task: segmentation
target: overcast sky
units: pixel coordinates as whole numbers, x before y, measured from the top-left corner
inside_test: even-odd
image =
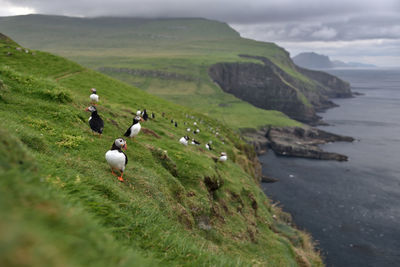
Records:
[[[384,66],[400,66],[400,0],[142,0],[32,0],[0,0],[0,16],[5,16],[34,13],[41,14],[53,14],[73,16],[129,16],[152,17],[203,17],[227,22],[244,37],[264,41],[275,42],[290,52],[292,56],[305,51],[312,51],[330,56],[333,60],[356,61]]]

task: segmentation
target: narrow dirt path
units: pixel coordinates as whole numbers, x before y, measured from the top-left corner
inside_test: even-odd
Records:
[[[61,76],[55,78],[57,82],[60,80],[71,76],[74,75],[84,72],[88,71],[86,70],[82,70],[80,71],[73,72],[71,73],[67,73]]]

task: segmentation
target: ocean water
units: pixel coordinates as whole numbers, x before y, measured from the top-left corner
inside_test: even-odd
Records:
[[[325,150],[349,155],[349,162],[322,161],[296,158],[277,157],[272,151],[260,157],[263,167],[263,173],[280,180],[274,184],[262,184],[265,193],[275,201],[280,202],[284,209],[292,214],[297,226],[311,233],[318,242],[327,266],[400,266],[400,69],[376,69],[348,70],[334,70],[329,72],[351,83],[353,92],[358,92],[364,95],[348,99],[333,99],[339,106],[319,115],[331,125],[318,128],[335,133],[354,137],[358,141],[351,143],[342,142],[323,145]]]

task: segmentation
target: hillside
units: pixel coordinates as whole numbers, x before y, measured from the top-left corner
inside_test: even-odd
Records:
[[[72,62],[48,53],[22,48],[4,35],[0,35],[0,214],[0,266],[166,266],[170,265],[191,266],[208,265],[217,266],[301,266],[322,265],[320,257],[314,252],[308,235],[291,227],[290,217],[271,204],[258,185],[259,168],[253,149],[247,145],[231,130],[216,120],[171,103]],[[134,113],[139,108],[156,113],[156,119],[143,123],[143,130],[134,141],[129,140],[127,154],[129,161],[124,177],[127,181],[120,183],[110,172],[103,156],[116,137],[120,136],[131,122]],[[101,101],[98,106],[99,113],[105,121],[105,130],[101,138],[91,134],[87,121],[90,114],[84,111],[89,101],[88,95],[91,87],[97,88]],[[185,123],[192,125],[196,121],[201,131],[196,137],[201,143],[213,140],[214,151],[207,151],[201,146],[183,146],[178,143],[179,138],[187,133]],[[229,159],[226,163],[215,163],[212,158],[218,155],[220,151],[227,151]],[[171,118],[179,123],[179,127],[172,127]]]
[[[297,126],[301,124],[287,119],[280,113],[269,109],[279,110],[296,119],[305,122],[315,122],[319,119],[315,114],[317,110],[333,106],[324,93],[337,90],[329,83],[322,83],[298,71],[285,50],[272,43],[260,42],[243,38],[225,23],[203,19],[146,19],[124,18],[75,18],[55,16],[30,15],[0,18],[0,30],[24,45],[58,54],[135,86],[145,91],[211,116],[238,130],[244,130],[250,128],[261,128],[268,125],[281,126]],[[262,105],[257,105],[252,101],[223,87],[223,83],[210,79],[209,70],[214,65],[235,63],[246,72],[250,63],[251,68],[269,68],[272,75],[261,79],[262,88],[235,86],[241,91],[247,91],[252,95],[258,94],[257,90],[262,91]],[[273,84],[277,84],[279,89],[270,86],[268,80],[273,80]],[[283,103],[287,96],[291,96],[289,103]],[[347,84],[347,96],[352,95]],[[245,80],[252,79],[252,76],[244,76]]]
[[[337,60],[332,60],[327,56],[319,54],[312,52],[304,52],[297,55],[292,58],[293,62],[299,66],[304,68],[315,69],[320,69],[343,68],[371,68],[378,67],[374,65],[356,62],[345,62]]]

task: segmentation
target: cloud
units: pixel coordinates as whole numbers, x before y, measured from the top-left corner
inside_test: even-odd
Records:
[[[318,39],[324,39],[326,40],[334,38],[337,34],[337,32],[335,29],[327,27],[324,27],[316,31],[311,34],[311,37]]]
[[[325,19],[333,16],[344,16],[352,14],[369,12],[371,10],[386,10],[391,8],[396,2],[395,0],[380,0],[379,2],[374,0],[337,0],[333,1],[319,0],[304,0],[300,1],[292,0],[269,1],[261,0],[150,0],[143,1],[131,0],[55,0],[2,0],[17,6],[21,6],[33,8],[39,13],[82,16],[103,16],[110,15],[114,16],[169,17],[204,17],[226,21],[232,23],[251,23],[295,21],[313,19]]]
[[[31,8],[33,7],[14,5],[7,1],[0,0],[0,8],[1,6],[0,12],[0,16],[5,16],[20,15],[36,13],[35,9]]]
[[[33,11],[34,13],[92,17],[97,16],[125,16],[148,17],[203,17],[227,22],[245,37],[263,41],[278,42],[290,51],[297,51],[296,47],[308,47],[307,51],[320,49],[325,51],[324,45],[330,45],[329,53],[339,52],[342,48],[342,53],[354,52],[359,53],[354,44],[341,48],[340,43],[358,44],[364,41],[369,41],[376,44],[376,40],[382,40],[385,45],[394,39],[396,47],[381,47],[365,46],[364,55],[371,53],[376,54],[381,48],[381,53],[385,55],[386,59],[390,57],[385,49],[391,51],[393,58],[397,57],[400,49],[397,42],[400,38],[400,0],[334,0],[281,0],[277,1],[259,0],[150,0],[142,1],[130,0],[0,0],[1,11],[0,15],[12,15],[22,11]]]
[[[247,36],[252,38],[261,39],[257,36],[264,36],[268,38],[272,41],[307,41],[330,40],[336,41],[345,40],[382,39],[400,39],[400,16],[395,16],[391,14],[381,15],[373,15],[355,16],[350,18],[333,20],[326,22],[304,22],[294,23],[290,22],[254,24],[250,25],[246,24],[230,24],[237,30]]]

